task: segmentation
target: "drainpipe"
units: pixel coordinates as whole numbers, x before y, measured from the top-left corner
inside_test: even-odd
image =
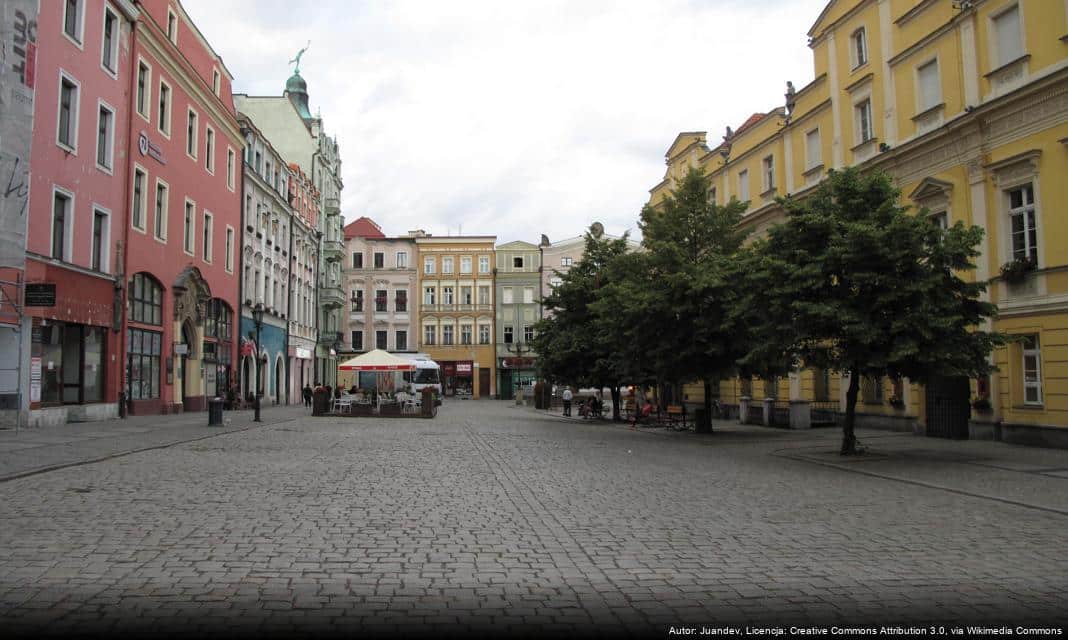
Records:
[[[290,336],[289,323],[293,321],[293,315],[292,311],[294,270],[293,241],[296,218],[293,212],[293,205],[291,200],[289,204],[290,213],[288,258],[287,261],[289,265],[287,280],[288,287],[286,313],[287,318],[285,339],[286,349],[286,378],[285,382],[286,396],[286,404],[290,403],[292,369],[290,367],[290,357],[288,353]],[[292,175],[289,182],[292,185]]]
[[[241,224],[240,247],[238,254],[238,299],[235,307],[236,313],[235,321],[236,331],[231,331],[236,334],[235,346],[238,352],[232,355],[240,354],[240,341],[242,336],[241,325],[242,309],[244,302],[244,277],[245,273],[244,256],[244,235],[247,231],[248,221],[246,217],[246,159],[247,155],[245,145],[247,141],[247,129],[242,128],[242,147],[240,179],[241,180],[240,197]],[[232,366],[234,366],[235,376],[239,376],[243,368],[240,363],[232,358]],[[237,396],[240,401],[244,401],[239,384],[238,386]],[[257,343],[257,359],[259,347]],[[235,381],[231,380],[231,387]]]
[[[119,384],[118,398],[120,418],[125,418],[127,414],[126,379],[126,363],[128,359],[127,328],[128,321],[125,288],[126,279],[125,275],[129,252],[130,225],[128,221],[132,215],[132,202],[130,202],[123,226],[123,250],[116,263],[116,280],[115,285],[118,295],[114,296],[113,302],[121,304],[119,327],[119,355],[120,359],[118,380]],[[137,76],[136,61],[137,37],[139,30],[139,17],[132,19],[130,39],[130,72],[128,121],[126,147],[128,152],[133,141],[136,106],[136,84]],[[127,155],[126,162],[127,167],[124,193],[128,194],[132,193],[132,158]],[[148,202],[147,191],[143,201]],[[141,212],[147,217],[147,210]]]

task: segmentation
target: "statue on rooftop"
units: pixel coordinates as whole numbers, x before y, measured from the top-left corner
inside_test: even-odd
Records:
[[[299,50],[294,59],[290,59],[289,63],[295,63],[294,72],[295,75],[299,75],[299,71],[300,61],[303,55],[310,46],[310,39],[305,47]]]

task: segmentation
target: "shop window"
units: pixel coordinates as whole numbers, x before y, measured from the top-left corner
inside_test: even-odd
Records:
[[[45,404],[73,404],[101,402],[103,398],[104,368],[103,358],[105,334],[105,328],[53,321],[35,327],[33,348],[33,355],[40,358],[42,365],[40,403]]]
[[[130,319],[134,322],[153,325],[162,325],[162,286],[151,276],[144,273],[136,273],[131,279],[129,292],[130,302]]]
[[[128,340],[127,377],[129,387],[128,391],[130,400],[150,399],[160,397],[160,362],[162,334],[158,332],[138,329],[128,329]]]
[[[1041,405],[1043,401],[1043,396],[1041,366],[1041,353],[1038,335],[1029,335],[1024,337],[1021,343],[1022,347],[1022,363],[1024,398],[1024,405]]]

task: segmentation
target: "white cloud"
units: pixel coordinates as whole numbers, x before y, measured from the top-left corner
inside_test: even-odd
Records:
[[[482,233],[536,242],[543,232],[553,240],[578,235],[591,221],[601,220],[611,234],[633,229],[649,189],[663,178],[663,153],[680,130],[707,130],[713,144],[726,126],[737,127],[749,114],[782,105],[786,79],[800,88],[812,79],[812,61],[805,35],[826,0],[612,2],[608,1],[511,3],[486,0],[367,2],[327,1],[299,3],[283,0],[183,0],[183,5],[235,76],[235,91],[262,95],[279,94],[291,71],[285,62],[310,39],[312,44],[302,61],[302,74],[308,83],[312,111],[320,110],[328,131],[339,137],[344,173],[343,213],[348,221],[367,214],[392,235],[420,227],[435,234]]]

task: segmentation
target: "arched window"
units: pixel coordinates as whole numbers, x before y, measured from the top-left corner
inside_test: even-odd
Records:
[[[134,322],[159,326],[162,325],[162,287],[157,279],[146,273],[135,273],[131,279],[129,292],[130,304],[130,320]]]

